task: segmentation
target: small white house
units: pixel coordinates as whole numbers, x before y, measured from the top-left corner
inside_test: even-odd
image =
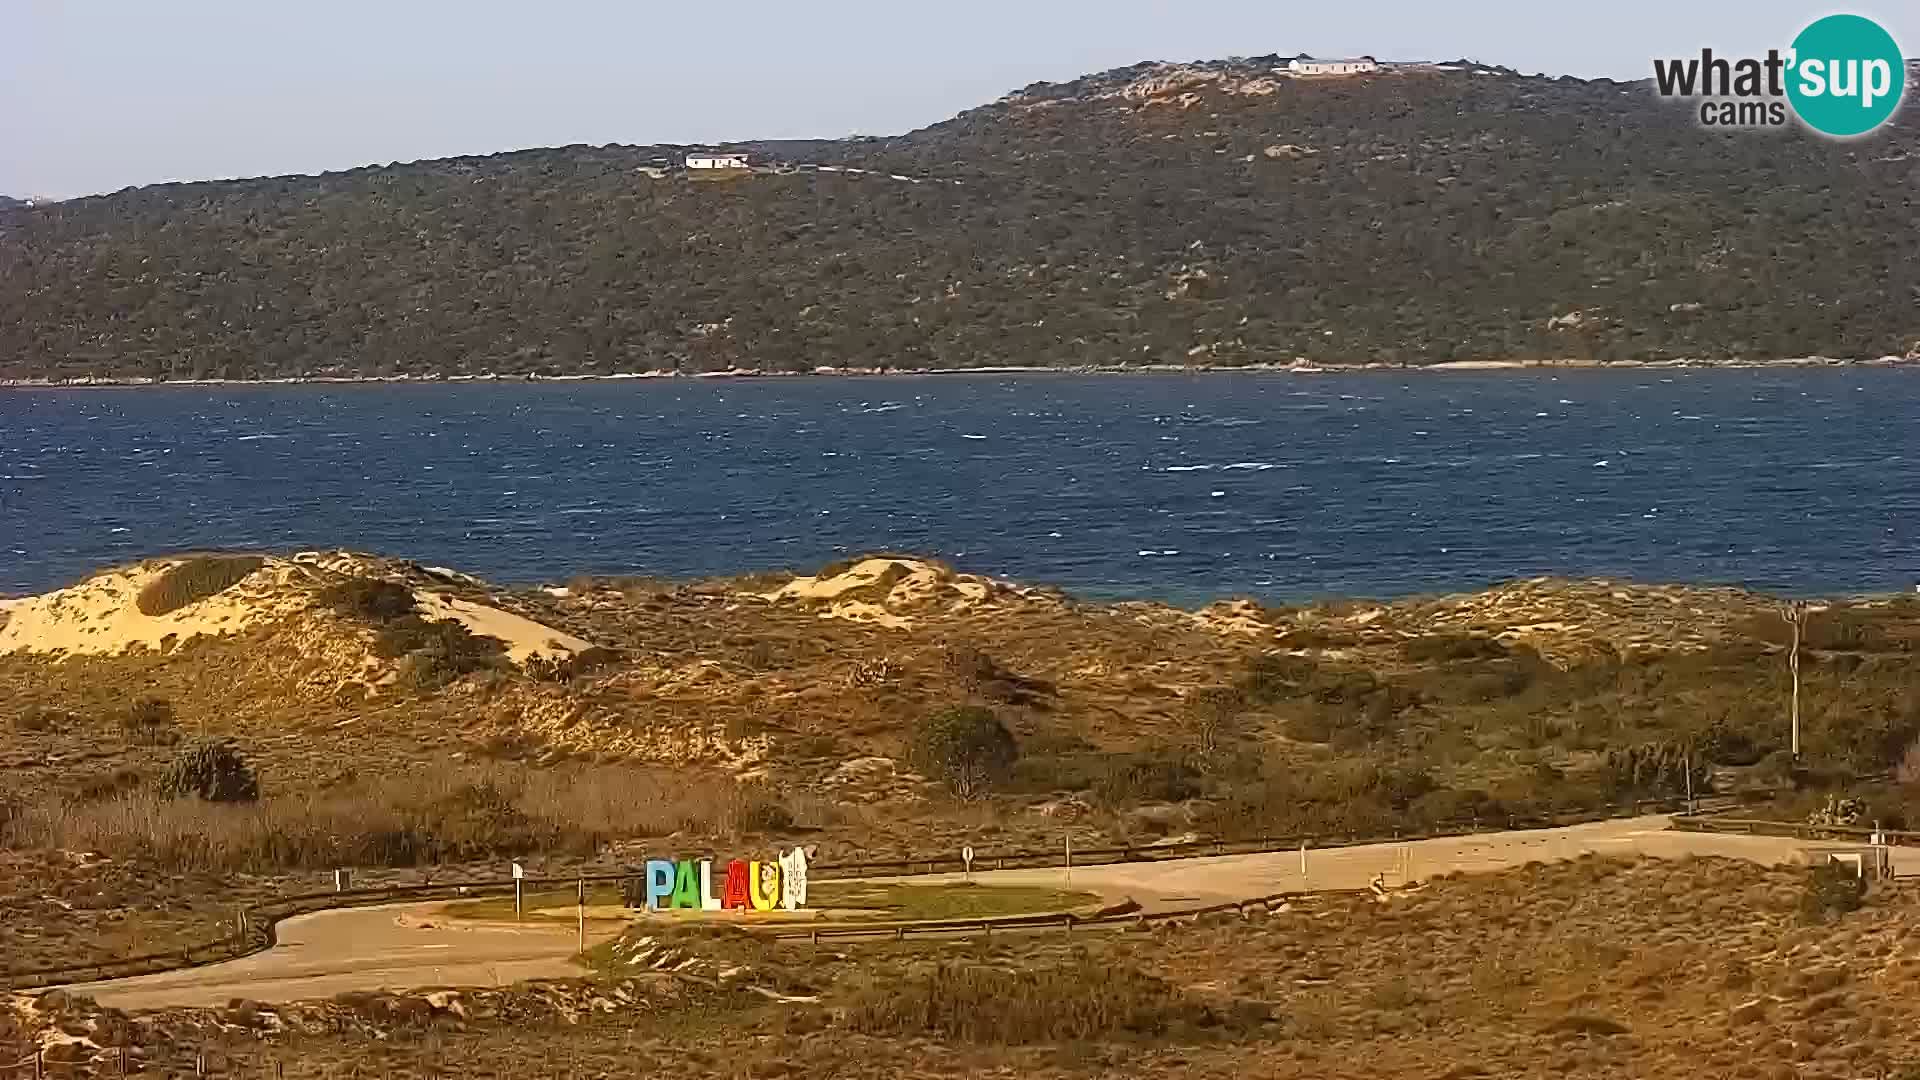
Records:
[[[1288,70],[1294,74],[1309,75],[1343,75],[1375,72],[1380,70],[1380,64],[1370,56],[1352,58],[1323,60],[1302,55],[1289,61]]]
[[[716,153],[711,154],[687,155],[685,162],[687,169],[739,169],[743,170],[749,168],[746,154],[728,154]]]

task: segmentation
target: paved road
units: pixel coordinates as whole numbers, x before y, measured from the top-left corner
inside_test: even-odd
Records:
[[[70,987],[111,1006],[130,1009],[223,1004],[233,997],[282,1001],[330,996],[343,991],[457,985],[501,985],[520,979],[574,975],[575,931],[573,927],[444,925],[434,921],[441,902],[329,911],[300,916],[280,924],[278,946],[262,954],[207,967]],[[1223,902],[1285,891],[1360,888],[1384,872],[1390,885],[1453,871],[1481,872],[1593,853],[1669,857],[1716,854],[1770,865],[1799,860],[1809,844],[1791,838],[1671,832],[1664,817],[1643,817],[1548,829],[1310,851],[1305,875],[1295,851],[1075,868],[1070,885],[1114,899],[1133,898],[1150,911]],[[973,878],[987,884],[1061,884],[1067,880],[1063,867],[979,872]],[[1894,849],[1895,872],[1920,872],[1920,850]],[[589,925],[590,942],[617,932],[617,924]],[[959,874],[914,877],[917,883],[959,879]]]
[[[448,924],[433,917],[444,901],[344,909],[297,916],[278,924],[278,944],[268,951],[221,964],[62,988],[94,996],[101,1004],[124,1009],[222,1005],[236,997],[268,1002],[322,998],[346,991],[437,986],[505,985],[523,979],[580,975],[573,961],[578,937],[575,926]],[[589,924],[590,944],[619,931],[616,924]]]
[[[1710,834],[1669,831],[1666,816],[1646,816],[1546,830],[1528,830],[1308,851],[1304,875],[1298,853],[1265,853],[1085,867],[1071,871],[1073,888],[1094,890],[1109,898],[1132,897],[1148,911],[1207,905],[1294,890],[1359,889],[1383,873],[1390,886],[1454,871],[1487,872],[1529,863],[1572,859],[1587,853],[1671,858],[1714,855],[1772,865],[1803,860],[1807,847],[1832,846],[1783,837]],[[981,882],[1061,885],[1069,880],[1063,867],[975,873]],[[1920,850],[1895,848],[1892,856],[1896,873],[1920,873]],[[919,883],[960,879],[960,874],[914,877]]]

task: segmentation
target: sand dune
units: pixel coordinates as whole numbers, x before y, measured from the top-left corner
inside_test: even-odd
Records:
[[[912,612],[936,609],[952,612],[983,604],[998,595],[1022,592],[979,575],[961,574],[928,560],[875,556],[862,559],[837,572],[795,578],[778,589],[760,595],[769,600],[806,602],[822,606],[819,617],[851,620],[904,629],[915,625]]]
[[[445,572],[417,571],[405,564],[347,552],[303,552],[291,558],[266,557],[258,569],[227,588],[162,615],[145,615],[136,604],[142,589],[188,557],[160,558],[104,571],[70,587],[41,595],[5,601],[0,616],[0,654],[22,652],[60,656],[120,654],[137,649],[167,649],[199,636],[227,636],[326,612],[319,595],[326,586],[349,576],[395,579],[413,588],[422,618],[457,620],[474,633],[503,640],[509,658],[519,664],[536,654],[560,659],[595,648],[593,643],[478,600],[458,598],[442,591],[448,584],[483,589],[478,580]]]

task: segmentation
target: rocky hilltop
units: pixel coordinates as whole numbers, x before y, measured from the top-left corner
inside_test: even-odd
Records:
[[[1800,132],[1710,132],[1639,84],[1536,77],[1467,62],[1399,65],[1355,77],[1293,77],[1275,55],[1197,64],[1144,64],[1023,90],[924,129],[889,138],[742,143],[755,168],[720,183],[693,182],[681,146],[580,146],[359,169],[319,176],[161,185],[9,212],[0,258],[0,378],[261,378],[965,368],[998,365],[1097,366],[1696,360],[1905,357],[1920,340],[1913,304],[1920,264],[1909,256],[1920,104],[1868,139],[1834,143]]]

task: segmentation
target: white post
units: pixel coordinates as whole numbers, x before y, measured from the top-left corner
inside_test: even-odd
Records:
[[[1308,873],[1307,848],[1307,842],[1304,838],[1300,844],[1299,854],[1300,866],[1300,872],[1304,881]]]
[[[577,883],[578,892],[577,896],[578,926],[578,952],[583,955],[586,948],[585,923],[585,895],[586,891],[584,877],[582,876]]]
[[[1069,889],[1071,886],[1071,871],[1072,867],[1071,856],[1071,834],[1067,833],[1065,840],[1065,884]]]

